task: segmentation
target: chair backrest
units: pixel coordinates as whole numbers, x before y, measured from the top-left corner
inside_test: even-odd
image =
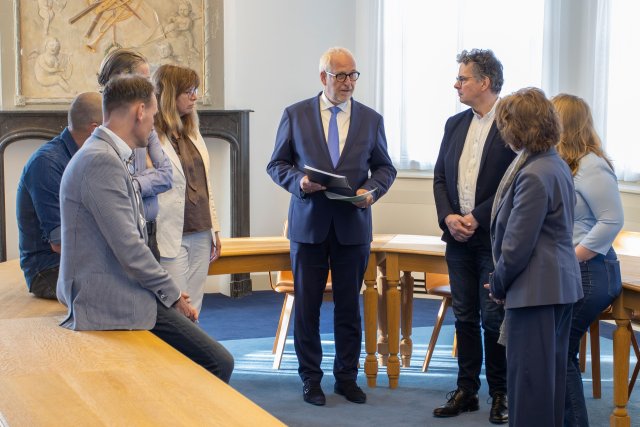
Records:
[[[425,290],[429,291],[431,289],[441,286],[449,285],[449,278],[447,274],[429,273],[425,273]]]
[[[294,284],[293,275],[292,271],[288,270],[281,271],[277,271],[275,284],[272,279],[271,272],[269,272],[269,276],[270,284],[273,290],[280,293],[294,293]],[[325,289],[325,293],[331,292],[332,288],[331,277],[331,273],[329,272],[327,280],[327,284]],[[283,236],[286,237],[287,233],[288,221],[285,219],[283,227]]]

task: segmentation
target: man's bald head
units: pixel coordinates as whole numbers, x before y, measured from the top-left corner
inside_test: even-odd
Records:
[[[68,125],[71,131],[87,133],[91,133],[96,126],[102,124],[102,96],[96,92],[86,92],[78,95],[72,101],[68,114]]]
[[[103,121],[102,106],[102,96],[96,92],[86,92],[78,95],[73,99],[68,112],[68,128],[77,145],[81,147],[97,126],[101,125]]]

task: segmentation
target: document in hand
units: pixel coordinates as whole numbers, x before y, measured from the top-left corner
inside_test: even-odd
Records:
[[[346,177],[342,175],[335,174],[317,169],[307,165],[305,165],[304,170],[309,178],[309,180],[315,182],[324,186],[328,188],[340,188],[351,189],[351,188]]]
[[[373,194],[378,189],[377,187],[367,192],[359,195],[353,196],[345,196],[334,193],[327,191],[324,192],[325,196],[330,199],[348,202],[359,202],[366,199],[368,195]]]

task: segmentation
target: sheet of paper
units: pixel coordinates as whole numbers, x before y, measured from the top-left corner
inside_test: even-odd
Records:
[[[327,191],[324,192],[325,196],[330,199],[348,202],[358,202],[362,201],[366,199],[368,195],[373,194],[378,189],[374,187],[374,189],[362,194],[354,196],[345,196],[331,192]]]

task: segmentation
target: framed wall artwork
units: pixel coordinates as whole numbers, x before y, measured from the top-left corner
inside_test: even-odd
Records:
[[[77,93],[98,90],[97,74],[101,61],[108,52],[119,47],[130,48],[142,53],[149,61],[152,73],[160,64],[169,63],[186,66],[195,69],[201,77],[200,103],[217,108],[223,108],[223,29],[222,0],[14,0],[16,55],[16,77],[15,106],[34,104],[67,104]]]

